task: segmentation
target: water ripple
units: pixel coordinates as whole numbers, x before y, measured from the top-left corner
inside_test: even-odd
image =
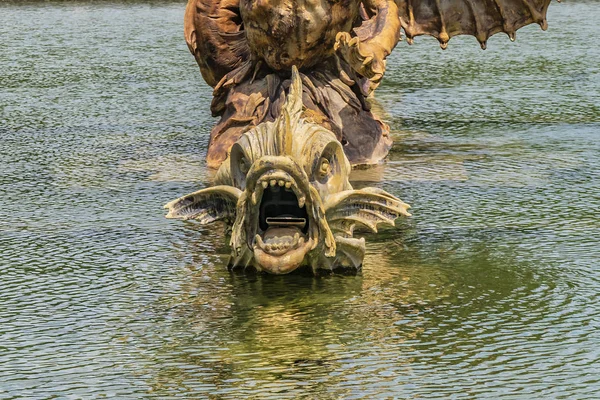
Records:
[[[599,52],[586,38],[595,37],[598,12],[593,2],[569,2],[550,9],[550,29],[545,34],[534,27],[524,29],[514,45],[498,34],[482,53],[472,38],[455,38],[445,53],[425,37],[410,48],[401,44],[388,62],[388,75],[378,92],[376,108],[385,111],[396,141],[386,164],[352,174],[355,187],[379,186],[413,205],[413,217],[368,238],[364,270],[359,276],[273,276],[230,274],[225,267],[229,252],[223,227],[164,220],[163,203],[204,186],[210,176],[203,163],[210,128],[216,122],[208,113],[211,95],[180,35],[184,3],[163,1],[86,3],[68,2],[1,2],[0,153],[0,398],[326,398],[595,398],[600,390],[599,245],[600,230],[599,119],[600,68],[591,61]]]

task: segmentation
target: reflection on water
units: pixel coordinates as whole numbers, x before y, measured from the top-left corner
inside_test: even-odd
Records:
[[[93,397],[269,397],[278,398],[441,397],[594,398],[600,390],[599,248],[600,78],[597,47],[588,47],[589,37],[596,37],[598,12],[593,2],[571,2],[551,7],[549,32],[525,28],[516,43],[494,37],[484,53],[471,38],[455,38],[445,53],[425,37],[409,48],[402,43],[388,64],[390,72],[377,97],[395,131],[396,143],[386,164],[352,173],[355,186],[380,186],[411,204],[414,217],[400,221],[397,227],[369,237],[364,269],[360,276],[274,276],[231,274],[225,268],[228,253],[224,229],[164,220],[162,203],[203,186],[208,176],[203,162],[208,132],[215,121],[209,115],[210,89],[204,86],[180,34],[184,3],[1,3],[0,46],[0,360],[0,398]]]

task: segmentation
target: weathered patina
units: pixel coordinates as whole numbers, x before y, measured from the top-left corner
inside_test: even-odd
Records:
[[[215,89],[211,108],[213,115],[222,117],[211,133],[207,157],[209,167],[218,168],[242,133],[263,122],[276,120],[282,106],[281,81],[289,78],[291,66],[296,65],[303,74],[305,90],[303,104],[317,122],[333,132],[341,143],[351,164],[375,164],[386,156],[392,144],[388,126],[371,111],[367,98],[380,83],[385,71],[385,60],[399,40],[403,29],[410,44],[417,35],[432,35],[438,39],[442,48],[446,48],[450,38],[457,35],[473,35],[485,49],[489,36],[504,31],[514,41],[516,29],[535,22],[546,30],[546,11],[551,0],[263,0],[189,0],[184,19],[185,40],[199,65],[204,80]]]
[[[186,195],[167,204],[168,218],[194,219],[206,224],[222,220],[231,226],[231,266],[249,267],[276,274],[288,273],[306,264],[315,272],[319,269],[332,270],[345,267],[358,270],[362,264],[365,250],[365,239],[353,237],[355,228],[365,228],[375,233],[379,224],[393,225],[399,215],[408,215],[409,206],[385,191],[375,188],[353,189],[348,180],[351,167],[339,141],[331,131],[302,117],[302,79],[296,68],[292,67],[292,79],[283,83],[290,88],[285,104],[276,121],[263,123],[243,134],[232,147],[230,156],[221,166],[215,178],[215,186]]]
[[[206,82],[214,88],[211,111],[221,119],[212,130],[207,155],[207,166],[219,169],[214,186],[188,195],[167,204],[169,218],[196,219],[204,224],[223,219],[231,224],[232,266],[250,266],[273,273],[286,273],[307,264],[314,270],[341,267],[360,268],[365,252],[364,239],[353,238],[355,227],[376,231],[379,224],[392,224],[399,215],[408,215],[406,204],[382,190],[373,188],[353,190],[348,180],[351,165],[377,163],[386,156],[391,146],[388,126],[371,110],[368,98],[380,83],[385,71],[386,56],[395,48],[403,29],[410,44],[417,35],[433,35],[445,50],[451,37],[462,34],[475,36],[485,50],[488,37],[503,31],[514,41],[516,29],[534,22],[547,29],[546,14],[550,0],[189,0],[185,15],[185,38]]]

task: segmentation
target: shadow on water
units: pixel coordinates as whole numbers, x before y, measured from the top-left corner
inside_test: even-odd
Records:
[[[417,233],[408,222],[399,235],[394,229],[371,237],[363,275],[354,277],[340,276],[313,277],[304,275],[276,276],[225,272],[220,254],[227,254],[228,249],[218,243],[223,238],[216,235],[210,240],[212,249],[206,250],[206,228],[189,226],[185,245],[179,249],[185,254],[204,254],[182,270],[181,287],[164,295],[152,307],[151,313],[168,321],[159,332],[142,332],[139,339],[151,348],[151,353],[179,366],[154,371],[148,383],[159,396],[177,392],[191,385],[197,394],[200,375],[207,392],[216,393],[221,388],[248,395],[299,395],[308,390],[315,395],[327,396],[332,385],[348,395],[366,390],[381,394],[416,389],[413,382],[420,368],[433,368],[438,372],[424,379],[427,387],[442,385],[434,378],[456,369],[467,375],[456,381],[449,378],[454,390],[485,370],[503,369],[504,363],[513,363],[512,368],[532,372],[532,365],[523,356],[535,358],[535,352],[547,342],[545,325],[557,306],[567,307],[574,302],[572,296],[559,294],[566,284],[558,271],[549,270],[540,275],[539,265],[523,260],[511,252],[489,247],[490,240],[516,233],[504,230],[436,232]],[[155,335],[178,338],[156,347]],[[326,383],[313,380],[315,376],[328,376]],[[533,375],[544,375],[546,370],[533,368]],[[555,317],[559,330],[565,315]]]

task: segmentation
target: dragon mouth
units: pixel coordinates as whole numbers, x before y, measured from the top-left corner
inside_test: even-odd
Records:
[[[300,188],[296,180],[287,172],[280,170],[271,170],[264,174],[257,180],[252,198],[252,206],[258,211],[254,213],[255,217],[252,223],[255,233],[250,247],[253,248],[255,257],[261,267],[272,273],[287,273],[297,268],[303,261],[307,252],[311,250],[313,241],[311,233],[311,228],[314,220],[307,209],[307,197],[311,199]]]

